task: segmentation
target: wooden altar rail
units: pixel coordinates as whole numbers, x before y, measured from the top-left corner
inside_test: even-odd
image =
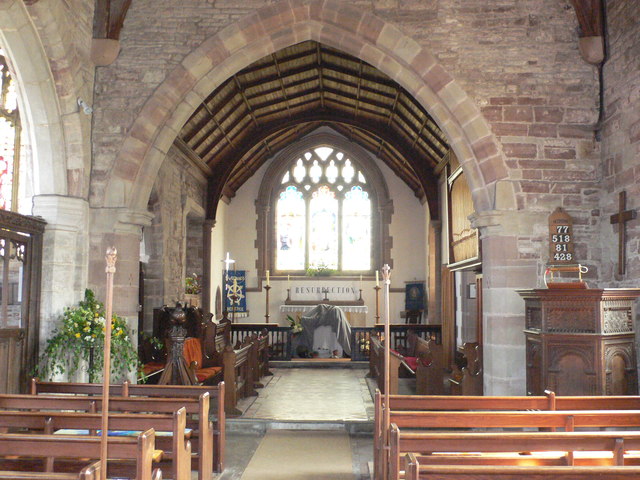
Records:
[[[410,330],[414,332],[420,337],[426,339],[430,338],[438,344],[442,343],[441,325],[409,324],[390,324],[391,345],[396,349],[407,349],[407,334]],[[368,340],[371,334],[375,332],[381,334],[384,330],[384,324],[377,324],[373,327],[351,327],[351,333],[352,361],[368,361],[369,357],[369,349],[370,343]]]
[[[268,323],[234,323],[230,325],[231,329],[231,344],[235,345],[238,341],[242,341],[246,336],[255,335],[261,335],[266,328],[269,339],[269,360],[278,361],[288,361],[292,359],[291,334],[291,327],[280,326],[276,324]]]
[[[290,361],[293,355],[292,348],[292,336],[291,327],[280,326],[276,324],[256,323],[235,323],[230,325],[231,329],[231,343],[234,344],[248,335],[260,335],[266,328],[269,339],[270,352],[269,359],[273,361]],[[424,339],[430,338],[440,345],[441,341],[441,325],[407,324],[390,324],[391,344],[397,348],[406,348],[407,332],[411,330]],[[369,339],[371,334],[375,332],[381,333],[384,329],[383,323],[372,327],[351,327],[351,337],[350,342],[352,350],[351,361],[369,361]]]

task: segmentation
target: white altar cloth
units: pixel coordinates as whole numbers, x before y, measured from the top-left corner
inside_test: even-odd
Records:
[[[281,313],[290,313],[301,312],[305,313],[317,307],[317,305],[298,305],[293,304],[289,305],[281,305],[280,308]],[[344,306],[339,307],[343,312],[348,313],[368,313],[368,307],[365,305],[348,305]]]

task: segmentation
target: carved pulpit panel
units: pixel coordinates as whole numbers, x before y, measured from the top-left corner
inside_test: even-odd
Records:
[[[640,296],[640,289],[574,289],[550,289],[518,290],[519,294],[525,299],[526,323],[525,333],[527,345],[527,394],[541,396],[546,388],[562,395],[636,395],[638,389],[635,346],[634,317],[635,299]]]

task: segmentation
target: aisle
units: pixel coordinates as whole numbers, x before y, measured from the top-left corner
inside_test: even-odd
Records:
[[[264,437],[241,478],[243,480],[267,480],[271,479],[290,480],[353,480],[351,448],[348,435],[343,431],[270,430]]]
[[[273,370],[274,375],[268,382],[264,389],[259,389],[259,396],[245,400],[239,406],[244,412],[242,418],[293,421],[373,421],[373,404],[365,377],[367,370],[342,368],[281,368]]]
[[[272,368],[274,375],[265,379],[265,388],[258,390],[260,396],[242,400],[238,406],[245,413],[238,419],[227,419],[227,460],[225,472],[216,480],[290,479],[335,480],[368,480],[372,456],[373,401],[366,380],[367,368]]]

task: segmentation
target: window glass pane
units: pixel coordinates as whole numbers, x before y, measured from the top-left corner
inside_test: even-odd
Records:
[[[344,166],[342,170],[342,175],[346,183],[351,183],[352,180],[355,174],[355,171],[350,161],[350,160],[347,159],[344,164]]]
[[[363,191],[361,187],[355,186],[345,193],[342,212],[343,224],[342,247],[342,266],[343,270],[370,270],[371,266],[371,203],[367,192]]]
[[[306,175],[306,170],[304,166],[303,167],[303,163],[302,159],[298,159],[296,165],[293,170],[293,175],[297,183],[301,183]]]
[[[315,153],[320,157],[322,161],[326,161],[326,160],[333,151],[333,149],[328,147],[319,147],[315,149]]]
[[[326,169],[326,176],[328,180],[330,183],[334,183],[336,180],[338,176],[338,169],[335,164],[335,160],[331,160],[328,167]]]
[[[324,267],[334,269],[338,269],[338,201],[335,197],[335,193],[326,186],[322,186],[312,194],[312,198],[310,202],[310,227],[309,250],[309,265],[312,267]]]
[[[322,170],[317,161],[318,160],[314,160],[312,167],[310,169],[309,173],[313,182],[313,183],[317,183],[319,181],[322,174]]]
[[[15,129],[13,125],[4,118],[0,117],[0,209],[10,210],[11,206],[13,179],[13,169],[15,138]]]
[[[301,193],[295,186],[288,186],[285,191],[281,193],[277,205],[276,215],[277,221],[277,235],[276,268],[279,270],[305,270],[305,202]]]
[[[290,173],[288,170],[284,175],[281,183],[284,184],[284,183],[288,183],[290,180]]]

